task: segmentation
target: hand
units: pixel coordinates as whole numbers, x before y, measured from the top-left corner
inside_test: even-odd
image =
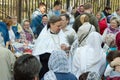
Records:
[[[61,44],[61,49],[67,51],[65,50],[69,50],[69,47],[65,44]]]
[[[120,64],[120,57],[118,57],[114,59],[110,64],[111,67],[119,66]]]
[[[65,44],[61,44],[61,48],[62,50],[66,50],[66,46],[67,47]]]

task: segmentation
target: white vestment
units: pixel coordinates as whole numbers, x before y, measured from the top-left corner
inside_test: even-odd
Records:
[[[33,55],[37,56],[45,53],[46,52],[50,52],[50,53],[54,50],[61,50],[61,45],[64,44],[68,46],[69,48],[69,45],[66,39],[65,35],[61,29],[60,32],[56,34],[52,34],[50,33],[50,29],[47,29],[47,25],[42,31],[39,36],[36,42],[35,41],[35,46],[33,50]]]

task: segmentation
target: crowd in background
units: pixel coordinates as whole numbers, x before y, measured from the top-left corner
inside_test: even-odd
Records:
[[[17,16],[8,17],[1,22],[0,23],[0,53],[1,51],[0,58],[0,80],[120,80],[120,24],[120,7],[117,8],[116,11],[112,12],[110,6],[106,6],[103,11],[99,11],[95,14],[92,12],[93,8],[92,4],[88,3],[83,4],[78,7],[74,13],[72,10],[69,11],[61,9],[61,2],[55,1],[53,8],[46,13],[46,3],[39,3],[39,7],[35,10],[31,16],[31,20],[24,19],[20,25],[17,20]]]

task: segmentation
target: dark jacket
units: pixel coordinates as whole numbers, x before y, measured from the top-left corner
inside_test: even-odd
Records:
[[[89,22],[93,25],[94,25],[97,32],[101,31],[99,29],[97,18],[92,14],[86,13],[82,13],[85,14],[89,17]],[[80,16],[83,14],[79,15],[78,18],[77,16],[73,25],[73,29],[77,32],[79,28],[82,24],[80,21]]]

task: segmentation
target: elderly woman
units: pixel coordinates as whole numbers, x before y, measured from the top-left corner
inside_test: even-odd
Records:
[[[73,58],[73,66],[72,70],[74,74],[75,74],[77,78],[83,73],[88,71],[95,72],[101,76],[103,75],[105,69],[106,59],[105,60],[106,56],[106,55],[103,50],[101,46],[102,42],[102,38],[100,34],[96,32],[91,32],[88,36],[88,38],[86,40],[86,45],[85,45],[82,47],[77,48],[76,52]]]
[[[68,59],[66,53],[64,51],[60,50],[56,50],[55,52],[54,50],[50,56],[48,63],[49,70],[44,76],[42,80],[77,80],[75,76],[71,73],[69,71]]]
[[[44,28],[40,34],[36,42],[35,43],[35,47],[33,51],[33,55],[38,56],[46,52],[50,52],[50,53],[54,50],[65,50],[65,51],[69,49],[69,43],[68,43],[66,38],[65,35],[61,29],[61,18],[56,16],[52,16],[49,21],[46,27],[44,27]]]
[[[32,42],[34,38],[34,35],[31,28],[30,28],[30,21],[26,19],[26,20],[23,21],[22,26],[23,27],[23,32],[21,33],[21,38],[30,42]],[[23,34],[22,34],[23,33]]]
[[[107,28],[105,30],[102,36],[103,36],[103,39],[106,44],[111,48],[116,47],[115,40],[116,35],[120,30],[119,26],[120,24],[119,20],[115,17],[112,17],[110,21],[110,26]]]

